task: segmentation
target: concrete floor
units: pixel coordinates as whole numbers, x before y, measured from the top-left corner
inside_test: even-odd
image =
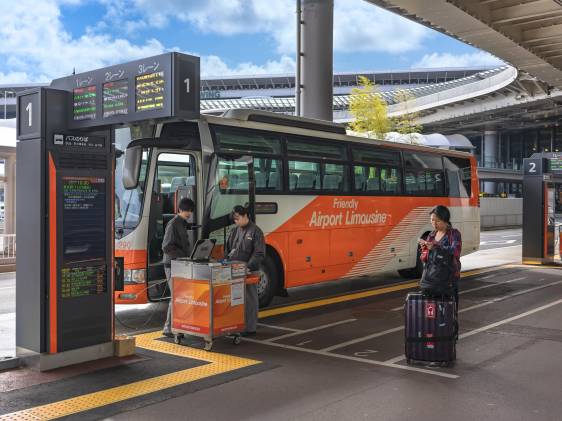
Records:
[[[109,418],[113,420],[148,420],[166,418],[220,420],[229,419],[283,420],[290,419],[308,420],[345,419],[419,420],[449,419],[462,420],[486,419],[501,420],[553,420],[562,418],[562,280],[559,269],[533,269],[516,267],[473,277],[463,282],[460,311],[461,338],[458,345],[458,361],[453,369],[435,369],[422,366],[406,366],[401,358],[403,350],[402,312],[396,309],[403,302],[404,292],[398,292],[261,319],[268,327],[263,326],[255,339],[236,347],[225,341],[217,343],[216,351],[260,360],[277,367],[254,375]]]

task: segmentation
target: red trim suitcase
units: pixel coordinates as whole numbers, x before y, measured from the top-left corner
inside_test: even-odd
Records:
[[[456,304],[453,298],[429,297],[417,292],[407,294],[405,306],[405,355],[409,364],[415,361],[440,363],[448,366],[453,364],[456,358]]]

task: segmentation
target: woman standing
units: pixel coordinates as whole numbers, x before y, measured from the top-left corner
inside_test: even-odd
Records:
[[[458,310],[458,282],[460,278],[461,263],[460,258],[462,247],[461,233],[457,229],[453,228],[450,222],[450,210],[445,206],[439,205],[431,210],[430,215],[431,223],[434,229],[425,240],[420,238],[419,243],[422,249],[421,258],[423,263],[427,265],[431,257],[430,255],[432,250],[437,250],[447,255],[450,274],[449,284],[452,288],[452,295],[454,296],[457,308]],[[422,291],[427,290],[431,291],[435,286],[435,279],[426,279],[425,272],[421,282]]]

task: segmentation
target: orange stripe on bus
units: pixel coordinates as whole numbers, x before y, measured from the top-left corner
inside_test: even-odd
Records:
[[[147,250],[131,250],[115,249],[115,257],[123,257],[125,261],[125,269],[146,269],[147,265]]]
[[[49,284],[49,353],[56,353],[58,349],[57,309],[57,231],[57,207],[56,170],[51,153],[49,153],[49,243],[50,247],[49,260],[50,275]]]

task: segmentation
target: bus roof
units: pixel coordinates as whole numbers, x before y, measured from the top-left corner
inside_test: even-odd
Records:
[[[367,145],[375,145],[383,147],[424,152],[465,158],[473,156],[471,153],[445,149],[440,149],[429,146],[399,143],[369,138],[358,137],[346,134],[345,126],[341,124],[319,120],[293,116],[258,110],[242,109],[225,111],[221,116],[205,115],[200,117],[210,123],[215,124],[251,128],[261,130],[303,135],[350,142]]]

